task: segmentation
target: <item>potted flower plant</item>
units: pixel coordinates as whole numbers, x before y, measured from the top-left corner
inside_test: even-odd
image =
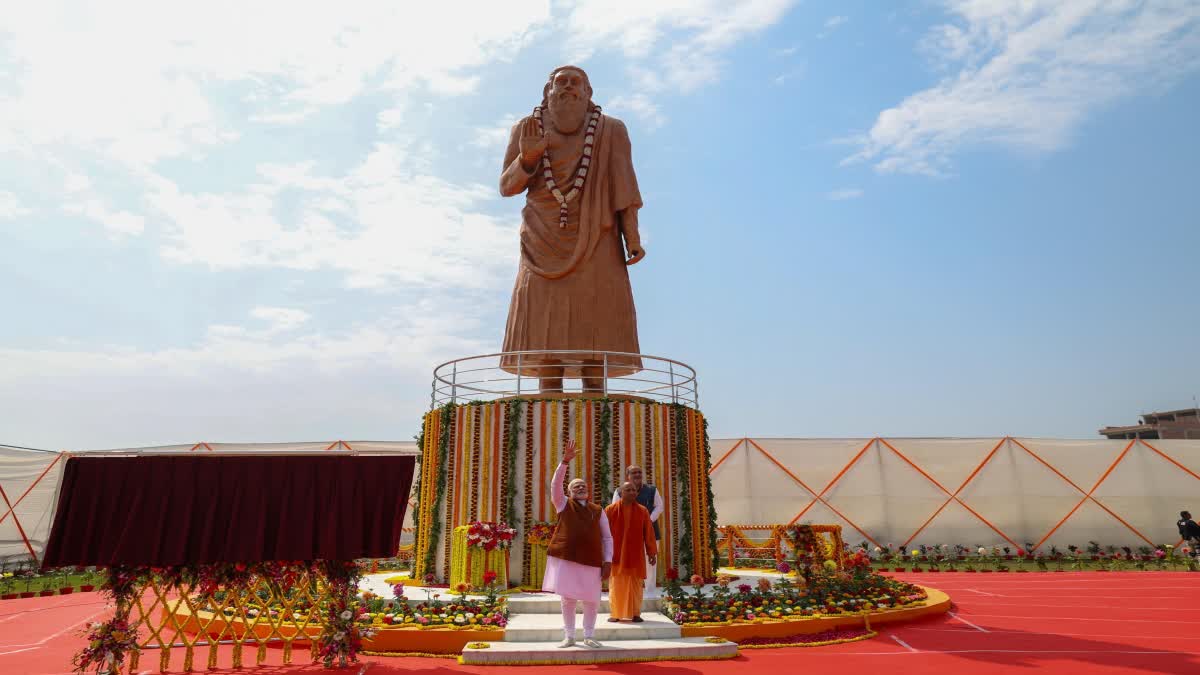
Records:
[[[15,577],[14,573],[5,569],[0,574],[0,600],[16,599],[19,595],[14,591]]]
[[[61,568],[57,570],[59,578],[58,586],[57,590],[60,595],[70,594],[74,592],[75,588],[71,585],[70,576],[71,568]]]
[[[992,558],[996,565],[996,572],[1001,573],[1005,573],[1009,572],[1009,568],[1006,563],[1010,556],[1006,552],[1008,551],[1007,547],[994,546],[992,550]]]
[[[949,545],[944,544],[939,548],[943,559],[942,561],[945,566],[947,572],[956,572],[958,557],[956,554],[952,553]]]
[[[31,569],[25,568],[18,571],[18,576],[23,582],[24,586],[24,590],[19,594],[21,598],[31,598],[36,596],[37,592],[31,589],[37,574]]]
[[[53,574],[39,576],[40,586],[41,590],[39,591],[38,595],[42,597],[49,597],[55,595],[57,591],[50,587],[55,584],[55,579]]]
[[[80,587],[80,592],[92,592],[95,588],[94,582],[96,575],[96,571],[92,569],[89,569],[84,572],[83,582]]]
[[[917,549],[913,549],[909,551],[910,565],[910,572],[922,572],[920,561],[921,552]]]

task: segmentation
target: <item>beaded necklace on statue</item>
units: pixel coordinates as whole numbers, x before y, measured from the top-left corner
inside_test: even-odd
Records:
[[[549,150],[545,151],[542,158],[543,174],[548,188],[560,205],[560,215],[559,228],[566,228],[568,220],[568,203],[576,198],[582,191],[585,183],[594,144],[596,127],[601,114],[601,106],[593,106],[587,124],[581,160],[570,188],[564,196],[554,178],[551,168],[551,160]],[[545,134],[544,126],[542,122],[542,106],[536,106],[533,112],[533,117],[538,123],[540,130]]]

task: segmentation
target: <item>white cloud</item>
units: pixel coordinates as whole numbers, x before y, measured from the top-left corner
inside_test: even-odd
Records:
[[[474,147],[495,151],[502,155],[508,144],[512,128],[517,121],[517,117],[509,113],[491,126],[485,127],[476,127],[475,136],[471,143]]]
[[[408,169],[408,152],[401,144],[379,144],[364,160],[345,175],[335,177],[315,175],[311,163],[291,166],[266,165],[259,168],[263,180],[236,194],[192,193],[169,181],[161,180],[147,200],[169,220],[164,256],[180,262],[205,264],[214,268],[279,267],[300,270],[332,269],[343,273],[349,287],[386,289],[404,285],[449,288],[482,288],[513,272],[518,241],[515,224],[501,221],[476,211],[495,191],[480,185],[458,185]],[[298,202],[293,223],[282,223],[275,211],[285,195]]]
[[[639,93],[628,96],[619,95],[609,101],[607,109],[611,111],[629,111],[643,121],[647,128],[652,130],[660,127],[665,123],[666,119],[659,106],[649,96]]]
[[[971,0],[949,0],[948,8],[956,17],[955,22],[932,29],[922,43],[922,49],[953,73],[931,88],[915,93],[895,107],[883,110],[870,130],[859,141],[862,149],[844,162],[872,161],[877,171],[937,175],[947,172],[953,156],[964,148],[986,143],[1036,151],[1052,151],[1066,144],[1079,124],[1100,106],[1140,92],[1165,88],[1200,65],[1200,4],[1187,0],[1138,3],[1091,0],[1032,0],[1021,3],[988,3]]]
[[[273,334],[291,331],[306,323],[311,317],[310,313],[294,308],[270,307],[255,307],[251,312],[251,317],[270,323],[266,334]]]
[[[397,105],[377,112],[377,130],[384,132],[399,128],[404,120],[406,110],[403,105]]]
[[[142,216],[128,211],[109,208],[94,196],[82,201],[69,203],[63,206],[63,210],[67,212],[82,215],[102,225],[111,237],[117,238],[142,234],[145,228],[145,220]],[[76,182],[77,186],[83,184]]]
[[[835,201],[840,201],[854,199],[862,197],[865,193],[862,189],[856,188],[846,188],[833,191],[827,194],[828,199]]]
[[[847,16],[837,15],[827,19],[824,25],[826,29],[831,29],[846,23],[849,19]]]
[[[64,178],[63,187],[68,193],[81,193],[89,191],[92,187],[92,183],[89,177],[85,175],[77,173],[70,173]]]
[[[777,23],[793,4],[795,0],[746,0],[738,3],[725,0],[673,0],[669,2],[647,2],[641,0],[581,0],[567,18],[567,44],[574,45],[573,59],[582,60],[594,52],[614,46],[631,59],[652,61],[654,65],[644,65],[640,68],[657,70],[655,77],[684,93],[717,80],[722,65],[721,53],[742,39]]]
[[[412,11],[401,4],[356,2],[298,7],[282,0],[246,5],[229,0],[185,7],[153,2],[122,2],[100,9],[67,2],[28,3],[7,10],[0,31],[0,67],[12,70],[12,87],[0,93],[0,149],[35,150],[70,148],[112,158],[141,170],[166,157],[195,156],[239,138],[245,121],[272,124],[296,124],[325,107],[346,103],[369,89],[396,94],[423,86],[440,95],[458,95],[475,90],[479,77],[466,71],[492,61],[510,58],[550,16],[548,1],[479,5],[466,13],[452,3],[433,3]]]
[[[13,219],[32,213],[31,210],[23,206],[17,196],[11,192],[5,191],[0,191],[0,220]]]
[[[143,233],[150,221],[165,234],[164,255],[172,260],[223,269],[254,266],[340,270],[349,286],[383,288],[406,283],[472,288],[488,283],[500,268],[510,273],[517,249],[515,228],[479,212],[495,189],[443,179],[432,172],[432,143],[426,135],[418,144],[402,125],[414,95],[461,96],[477,89],[479,66],[512,58],[551,17],[548,0],[479,6],[466,13],[449,2],[424,6],[417,12],[396,4],[355,2],[297,7],[281,0],[271,3],[216,2],[200,7],[168,7],[158,2],[122,3],[99,11],[64,3],[32,3],[7,12],[0,30],[0,73],[12,70],[12,86],[0,89],[0,148],[49,166],[62,180],[44,190],[65,192],[61,209],[101,223],[114,239]],[[268,158],[258,138],[239,146],[237,142],[264,125],[293,127],[311,135],[325,134],[320,124],[301,128],[319,111],[343,105],[367,93],[396,102],[377,113],[376,128],[385,137],[350,169],[326,175],[304,160],[283,168],[262,163]],[[162,171],[163,159],[181,158],[198,163],[220,145],[237,168],[262,164],[262,181],[232,192]],[[106,185],[97,189],[83,168],[90,162],[103,164]],[[124,202],[116,200],[109,184],[121,184]],[[281,215],[299,199],[290,219]]]
[[[394,314],[336,331],[300,331],[310,318],[306,312],[294,309],[261,307],[253,310],[250,317],[267,326],[254,328],[225,324],[212,324],[194,345],[153,350],[145,350],[119,345],[100,347],[62,345],[55,349],[22,349],[0,348],[0,362],[7,364],[0,377],[5,384],[51,372],[59,376],[116,376],[149,375],[200,377],[213,370],[267,373],[294,370],[339,373],[366,368],[382,368],[426,373],[432,364],[465,354],[480,353],[490,346],[487,342],[455,337],[476,324],[474,314],[430,299],[399,308]]]
[[[820,39],[824,39],[834,32],[838,27],[849,21],[849,17],[841,15],[836,15],[827,19],[823,25],[823,30],[816,35]]]
[[[786,72],[781,73],[772,79],[774,85],[781,86],[792,80],[803,77],[806,71],[806,68],[804,64],[800,64]]]
[[[123,345],[97,347],[71,344],[29,349],[0,348],[0,406],[22,425],[7,425],[8,441],[41,447],[84,448],[125,447],[201,441],[269,441],[353,437],[396,439],[419,427],[421,413],[428,408],[431,366],[462,355],[494,352],[495,343],[462,337],[480,331],[469,304],[447,304],[443,298],[432,298],[398,307],[390,314],[335,330],[305,329],[307,321],[281,332],[281,321],[268,319],[266,328],[214,325],[189,344],[159,349],[139,349]],[[137,424],[113,424],[113,419],[130,419],[130,410],[139,411]],[[276,320],[284,314],[268,311]]]

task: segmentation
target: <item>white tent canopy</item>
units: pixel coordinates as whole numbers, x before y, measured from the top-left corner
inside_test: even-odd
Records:
[[[0,445],[0,562],[40,557],[48,539],[64,462],[61,453],[30,450]]]
[[[1181,510],[1200,511],[1200,440],[1070,440],[1002,437],[998,438],[924,438],[818,439],[753,438],[714,440],[712,479],[719,525],[755,525],[804,523],[841,525],[847,542],[897,546],[954,544],[1023,547],[1030,542],[1045,551],[1054,546],[1099,544],[1136,547],[1179,542],[1175,523]]]

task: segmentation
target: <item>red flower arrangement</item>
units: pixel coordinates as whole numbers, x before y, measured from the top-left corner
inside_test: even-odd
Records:
[[[481,548],[488,552],[497,549],[506,549],[510,547],[517,531],[503,522],[474,522],[469,525],[466,544],[470,547]]]
[[[94,668],[99,672],[107,672],[119,667],[123,662],[126,653],[136,648],[137,627],[120,618],[114,618],[106,622],[93,623],[85,634],[89,645],[73,657],[77,672],[82,673]]]

